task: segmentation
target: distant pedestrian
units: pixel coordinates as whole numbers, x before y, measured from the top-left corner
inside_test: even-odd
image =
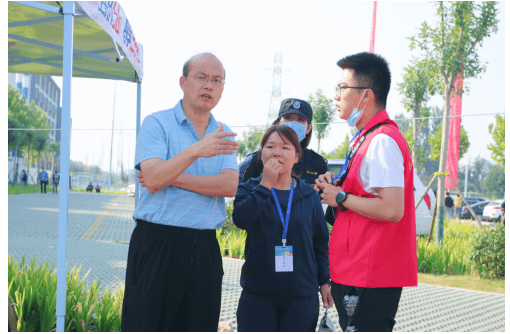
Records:
[[[447,216],[448,219],[452,219],[453,209],[454,204],[453,200],[450,196],[450,192],[446,192],[445,203],[446,212]]]
[[[454,204],[456,213],[456,216],[457,220],[460,220],[461,216],[462,200],[459,193],[456,197],[454,200]]]
[[[94,189],[96,189],[96,193],[100,193],[100,189],[101,189],[99,185],[100,184],[96,184],[96,188]]]
[[[38,182],[39,181],[41,185],[41,193],[43,193],[43,187],[44,189],[44,193],[46,193],[46,187],[49,181],[47,172],[45,170],[41,169],[41,171],[39,174]]]
[[[53,193],[58,193],[58,188],[60,177],[60,176],[57,170],[53,175],[52,177],[53,185]]]
[[[26,170],[22,170],[21,178],[22,182],[22,183],[25,187],[27,184],[28,177],[26,172],[24,171]]]

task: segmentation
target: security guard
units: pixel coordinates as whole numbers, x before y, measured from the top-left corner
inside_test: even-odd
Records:
[[[274,126],[279,124],[291,127],[297,134],[304,154],[298,164],[297,168],[301,173],[300,178],[304,180],[307,184],[314,185],[318,176],[328,171],[328,165],[326,159],[312,150],[307,148],[311,140],[312,134],[312,124],[311,124],[313,113],[311,106],[306,101],[290,98],[282,101],[277,119],[273,123]],[[256,178],[262,173],[263,169],[262,161],[257,156],[259,151],[255,151],[248,154],[246,158],[239,164],[239,176],[240,174],[239,184],[246,182],[251,178]]]

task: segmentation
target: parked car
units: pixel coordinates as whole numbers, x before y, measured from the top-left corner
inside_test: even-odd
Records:
[[[487,205],[491,202],[489,201],[483,201],[472,204],[468,202],[471,207],[479,221],[483,221],[483,211],[486,205]],[[472,215],[466,205],[462,206],[461,211],[460,218],[463,219],[473,219]]]
[[[474,196],[476,197],[465,197],[466,201],[471,205],[479,202],[486,201],[488,200],[478,197]]]
[[[436,199],[433,191],[430,188],[424,198],[416,210],[416,235],[425,235],[429,233],[432,216],[435,205]],[[415,203],[419,200],[425,191],[425,187],[419,178],[415,169],[414,174],[414,187]],[[335,174],[339,174],[341,172],[345,159],[332,159],[328,161],[328,166],[330,171]],[[323,206],[324,212],[328,206],[324,204]]]
[[[130,196],[134,197],[135,191],[135,185],[134,183],[130,185],[126,188],[126,193],[129,197]]]
[[[487,206],[486,205],[483,211],[483,219],[486,221],[501,221],[502,205],[504,208],[504,204],[505,200],[501,199],[499,200],[494,201],[490,202]]]

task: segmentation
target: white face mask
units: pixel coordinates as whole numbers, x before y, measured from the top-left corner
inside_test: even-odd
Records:
[[[294,121],[290,121],[292,122],[281,122],[280,125],[288,126],[289,127],[295,131],[298,137],[299,142],[301,142],[305,136],[305,132],[307,128],[307,126],[301,123]]]
[[[361,102],[363,96],[367,89],[365,89],[359,102],[357,107],[355,108],[354,108],[349,117],[347,120],[348,125],[352,127],[356,126],[357,122],[358,123],[362,116],[364,112],[364,107],[362,110],[358,110],[358,108],[357,108]]]

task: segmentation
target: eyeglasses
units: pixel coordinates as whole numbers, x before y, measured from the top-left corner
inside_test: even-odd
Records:
[[[225,81],[219,78],[214,78],[212,79],[208,76],[201,74],[197,74],[199,75],[188,75],[192,77],[193,77],[197,80],[202,84],[208,83],[210,79],[212,83],[215,86],[220,87],[224,85],[225,83]]]
[[[369,87],[363,87],[345,86],[338,86],[337,84],[335,91],[337,92],[335,93],[341,94],[341,90],[344,89],[350,88],[355,89],[371,89],[376,96],[378,96],[378,93],[374,91],[374,90]]]
[[[341,90],[344,89],[350,88],[355,89],[370,89],[370,87],[362,87],[346,86],[338,86],[337,84],[336,88],[336,92],[339,93],[341,93]]]

